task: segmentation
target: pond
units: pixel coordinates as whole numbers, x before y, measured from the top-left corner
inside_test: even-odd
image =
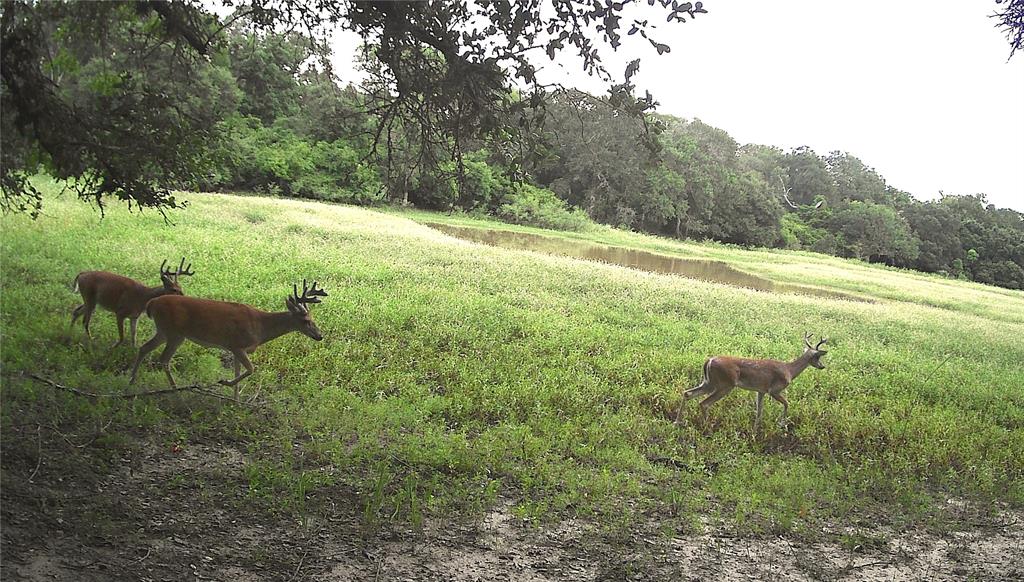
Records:
[[[769,292],[793,293],[864,302],[872,302],[857,296],[800,285],[774,282],[769,279],[738,270],[723,261],[700,259],[688,259],[639,250],[527,233],[426,222],[425,225],[454,237],[469,241],[498,247],[539,252],[613,264],[646,271],[684,276],[690,278]]]

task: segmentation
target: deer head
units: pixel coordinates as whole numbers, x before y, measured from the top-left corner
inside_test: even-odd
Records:
[[[166,260],[163,261],[160,268],[160,277],[166,291],[170,294],[184,295],[178,280],[180,276],[191,276],[195,274],[191,269],[191,262],[185,267],[185,259],[183,256],[179,267],[174,271],[165,268],[166,264]]]
[[[820,348],[827,343],[828,339],[823,337],[821,339],[817,344],[818,345],[812,347],[810,341],[812,336],[809,332],[804,335],[805,351],[805,355],[808,355],[810,365],[819,369],[824,369],[825,367],[820,361],[821,357],[827,354],[827,351]]]
[[[315,280],[310,288],[307,284],[307,280],[303,280],[303,291],[300,295],[297,289],[297,285],[293,284],[293,295],[286,298],[286,306],[293,318],[298,331],[317,341],[321,341],[323,336],[311,318],[308,305],[320,303],[320,298],[328,295],[326,291],[317,288],[317,284]]]

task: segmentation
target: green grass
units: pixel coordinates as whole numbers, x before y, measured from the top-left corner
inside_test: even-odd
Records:
[[[480,221],[413,212],[386,212],[307,202],[207,194],[183,194],[192,204],[166,224],[158,214],[109,209],[106,218],[73,199],[49,196],[42,217],[4,216],[2,278],[3,425],[10,426],[18,409],[59,418],[65,425],[114,418],[113,430],[139,434],[157,430],[172,442],[228,437],[249,443],[253,459],[240,479],[253,497],[281,498],[287,507],[301,511],[307,492],[340,485],[354,491],[368,521],[390,517],[418,523],[424,515],[479,511],[500,495],[513,497],[517,515],[533,521],[575,514],[623,524],[644,513],[686,530],[706,514],[744,530],[809,532],[816,524],[862,513],[900,522],[934,514],[950,494],[984,503],[1024,501],[1024,294],[803,253],[746,251],[726,246],[682,243],[605,229],[570,236],[667,252],[717,258],[771,278],[851,291],[880,301],[869,304],[784,294],[775,295],[575,260],[475,245],[449,237],[410,220]],[[154,283],[160,260],[183,256],[192,262],[197,275],[183,282],[186,293],[281,310],[293,281],[315,277],[330,294],[313,314],[326,339],[319,343],[294,333],[264,346],[252,356],[257,372],[242,385],[265,396],[270,410],[259,412],[187,394],[159,399],[89,401],[11,377],[19,371],[35,372],[90,392],[125,392],[133,351],[102,346],[117,337],[111,314],[96,313],[93,350],[82,347],[80,326],[68,333],[69,314],[79,298],[68,287],[78,270],[107,269]],[[671,422],[683,390],[697,383],[704,358],[722,353],[790,359],[799,353],[804,329],[831,337],[826,370],[808,370],[789,389],[791,430],[773,426],[780,408],[768,402],[764,436],[752,434],[753,397],[740,389],[714,407],[710,428],[699,427],[692,401],[679,427]],[[186,343],[173,360],[179,384],[227,378],[217,351]],[[151,366],[141,373],[142,388],[166,386],[162,372]],[[142,319],[139,341],[149,338],[153,324]]]
[[[705,242],[683,241],[641,234],[598,225],[583,233],[546,230],[503,223],[495,220],[462,214],[447,215],[415,210],[390,210],[394,214],[423,222],[432,222],[524,232],[640,249],[675,256],[724,261],[741,270],[766,277],[778,282],[804,284],[874,298],[895,300],[946,308],[1011,322],[1024,323],[1024,292],[941,277],[937,275],[899,269],[816,253],[766,249],[749,249],[711,241]]]

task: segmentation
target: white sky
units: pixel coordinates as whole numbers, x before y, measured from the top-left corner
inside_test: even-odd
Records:
[[[991,203],[1024,212],[1024,52],[1008,62],[1009,44],[989,16],[997,8],[994,1],[911,0],[846,2],[815,0],[703,0],[708,13],[686,23],[662,24],[652,37],[671,46],[671,53],[660,56],[636,34],[615,54],[603,52],[608,69],[619,76],[631,58],[642,57],[641,69],[634,81],[641,93],[648,88],[660,103],[658,111],[686,118],[697,118],[725,130],[740,143],[756,143],[789,148],[807,144],[820,155],[836,149],[850,152],[878,171],[890,184],[924,200],[936,197],[939,190],[953,194],[986,193]],[[604,93],[604,85],[580,72],[576,60],[567,54],[560,57],[562,69],[541,54],[535,63],[544,65],[543,80],[559,80],[595,93]],[[354,80],[350,57],[357,42],[351,35],[339,35],[334,45],[337,70],[343,81]],[[642,2],[640,13],[656,22],[665,20]]]

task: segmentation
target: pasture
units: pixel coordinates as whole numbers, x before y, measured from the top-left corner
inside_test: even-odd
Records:
[[[539,526],[579,518],[612,533],[656,520],[659,533],[682,537],[720,528],[746,536],[781,534],[807,539],[841,536],[830,525],[946,528],[951,500],[989,515],[1024,502],[1024,293],[804,253],[742,250],[722,245],[678,242],[603,228],[565,236],[689,257],[714,258],[770,279],[853,293],[874,303],[761,292],[590,262],[471,244],[422,226],[418,220],[496,227],[496,223],[410,211],[384,211],[290,200],[184,192],[191,206],[168,217],[108,207],[105,218],[48,182],[45,212],[37,221],[18,215],[2,217],[2,414],[4,502],[97,483],[128,458],[161,453],[183,470],[154,485],[154,492],[174,497],[212,494],[197,471],[171,452],[225,447],[238,453],[234,478],[216,485],[235,496],[229,512],[265,511],[307,520],[341,497],[356,510],[361,528],[403,523],[414,530],[433,520],[475,519],[503,503],[516,521]],[[325,340],[290,334],[263,346],[251,356],[256,372],[242,384],[243,405],[188,391],[135,398],[87,398],[29,379],[30,373],[85,392],[108,395],[167,387],[153,352],[132,389],[127,374],[136,352],[126,345],[108,349],[117,337],[113,315],[99,309],[93,318],[93,346],[84,346],[81,326],[68,330],[71,310],[81,302],[69,285],[80,270],[106,269],[155,285],[162,259],[191,261],[196,274],[181,283],[187,295],[242,302],[270,311],[282,311],[293,282],[315,278],[330,295],[310,311]],[[769,400],[761,435],[753,432],[753,393],[739,389],[712,408],[708,425],[699,424],[696,403],[690,401],[679,426],[672,422],[684,390],[698,384],[705,358],[725,354],[790,360],[800,354],[805,330],[830,337],[824,370],[807,369],[788,389],[790,427],[774,426],[781,408]],[[178,384],[211,384],[232,374],[219,352],[186,342],[173,359]],[[32,507],[42,527],[52,527],[59,494]],[[139,344],[152,336],[152,322],[140,319]],[[101,524],[118,519],[98,512]]]

